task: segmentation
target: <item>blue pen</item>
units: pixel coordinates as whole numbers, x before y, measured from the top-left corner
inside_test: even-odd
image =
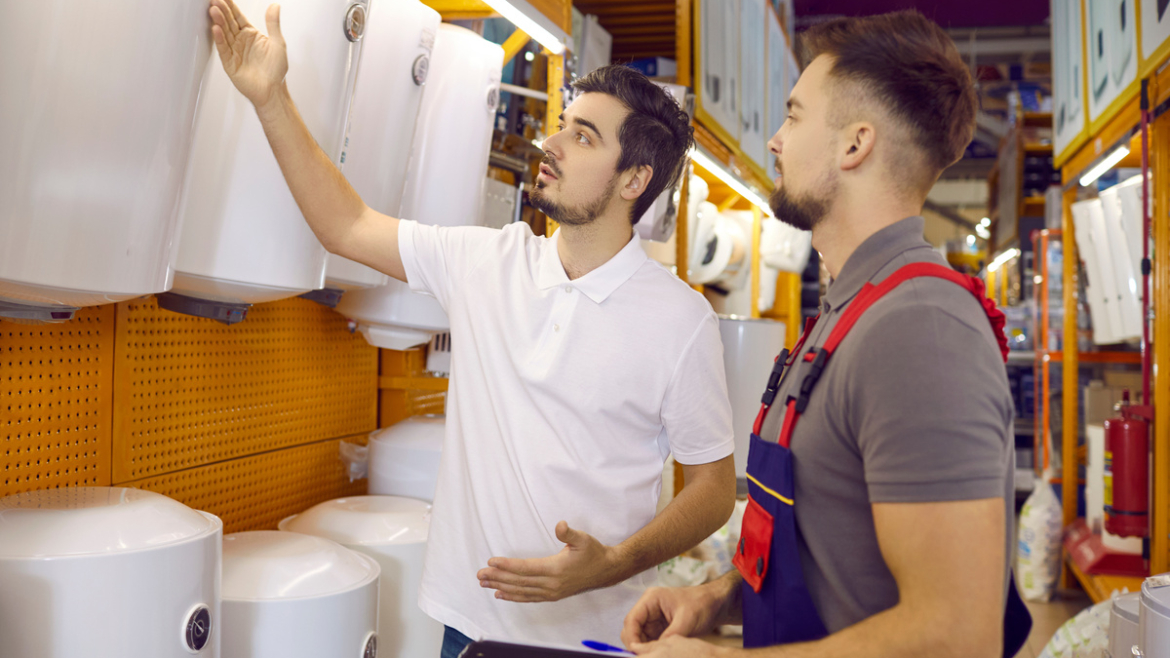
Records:
[[[621,653],[627,655],[633,655],[633,654],[619,647],[617,647],[600,642],[589,640],[583,640],[582,643],[585,647],[595,650],[600,651]]]

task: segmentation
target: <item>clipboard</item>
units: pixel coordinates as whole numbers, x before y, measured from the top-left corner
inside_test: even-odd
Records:
[[[584,648],[580,650],[516,644],[496,641],[480,641],[469,644],[460,655],[460,658],[575,658],[605,656],[629,656],[634,655],[624,652],[606,652],[589,650]]]

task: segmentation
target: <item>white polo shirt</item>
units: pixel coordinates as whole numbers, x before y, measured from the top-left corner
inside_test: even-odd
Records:
[[[651,569],[617,586],[547,603],[511,603],[494,599],[495,590],[481,588],[475,574],[494,556],[528,558],[551,556],[564,549],[554,530],[561,519],[608,545],[617,545],[645,526],[655,516],[664,461],[670,452],[682,464],[706,464],[733,454],[733,434],[717,317],[703,297],[645,255],[637,235],[608,263],[571,282],[558,257],[556,238],[535,237],[525,223],[515,223],[502,230],[477,227],[444,228],[401,221],[398,244],[410,288],[437,298],[451,322],[452,360],[445,439],[419,601],[424,612],[470,637],[575,644],[586,638],[619,645],[622,620],[657,573]]]

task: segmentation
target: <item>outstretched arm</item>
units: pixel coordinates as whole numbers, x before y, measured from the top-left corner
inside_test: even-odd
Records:
[[[543,558],[524,559],[493,557],[477,575],[483,587],[497,590],[496,598],[516,602],[555,601],[587,591],[615,585],[695,546],[724,524],[731,514],[735,498],[735,476],[734,465],[730,456],[711,463],[696,465],[684,465],[685,487],[657,517],[629,538],[616,546],[606,546],[586,533],[572,529],[562,520],[556,528],[557,538],[567,545],[558,554]]]
[[[296,109],[284,81],[288,68],[286,47],[280,28],[280,6],[273,4],[266,11],[267,37],[253,26],[232,0],[211,0],[212,35],[225,71],[237,89],[253,104],[283,175],[302,213],[319,240],[330,252],[355,260],[404,281],[405,275],[398,247],[398,220],[369,209],[330,159],[317,144]]]

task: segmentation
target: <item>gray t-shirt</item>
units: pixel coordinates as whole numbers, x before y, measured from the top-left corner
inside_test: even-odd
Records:
[[[1003,360],[985,312],[971,293],[950,282],[935,278],[920,278],[903,283],[868,309],[837,349],[813,391],[793,434],[795,505],[802,570],[816,608],[831,634],[896,605],[899,599],[897,586],[880,553],[870,504],[970,500],[1003,497],[1005,508],[1005,556],[1010,556],[1014,509],[1013,406]],[[912,216],[871,235],[851,256],[823,299],[821,316],[803,350],[823,345],[840,316],[867,281],[877,284],[905,264],[918,262],[947,263],[923,238],[924,219]],[[762,426],[761,439],[778,442],[788,393],[797,389],[809,364],[799,361],[781,383],[776,401]]]

